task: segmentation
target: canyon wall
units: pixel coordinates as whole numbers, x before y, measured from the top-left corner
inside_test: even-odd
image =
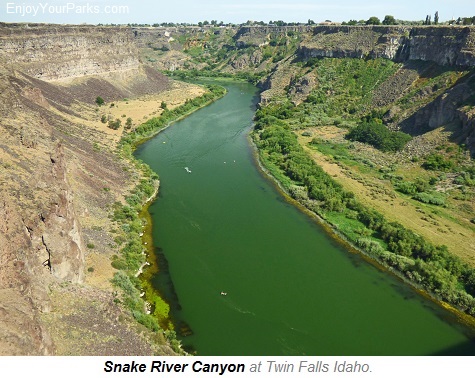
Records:
[[[212,49],[222,49],[228,53],[235,52],[242,58],[243,52],[248,51],[243,62],[229,61],[229,65],[232,70],[243,70],[259,66],[260,61],[259,50],[269,45],[283,44],[289,48],[288,52],[292,53],[292,45],[298,45],[296,53],[303,60],[320,57],[349,58],[387,58],[401,63],[413,60],[430,61],[443,66],[471,67],[475,65],[475,27],[471,26],[335,26],[331,25],[317,26],[301,25],[303,26],[278,26],[204,27],[175,27],[133,28],[133,34],[138,48],[165,52],[165,58],[156,55],[151,61],[160,63],[156,66],[168,68],[167,64],[177,58],[177,54],[184,52],[191,47],[202,46],[204,55],[209,54]],[[182,68],[178,61],[174,68]],[[179,55],[180,60],[184,60],[185,56]]]
[[[88,285],[86,280],[88,259],[94,253],[106,260],[117,251],[107,235],[110,224],[108,217],[112,203],[121,200],[138,177],[133,167],[127,167],[114,151],[120,134],[113,137],[99,119],[96,97],[101,96],[108,102],[164,91],[168,88],[168,79],[152,68],[141,65],[131,28],[60,25],[0,24],[0,167],[0,355],[87,354],[153,354],[149,341],[142,336],[143,330],[133,332],[136,321],[118,322],[117,318],[128,319],[128,313],[116,304],[109,282],[110,277],[105,274],[106,289]],[[80,306],[88,315],[83,320],[73,317]],[[90,229],[94,223],[105,224],[104,228]],[[76,344],[79,339],[87,346],[80,350]],[[107,311],[94,311],[99,302]],[[75,338],[68,347],[63,344]],[[104,245],[100,250],[93,245]]]
[[[475,27],[445,26],[427,26],[423,27],[393,26],[320,26],[313,28],[312,35],[307,37],[300,45],[298,52],[302,58],[306,59],[318,57],[330,57],[341,58],[345,57],[360,58],[385,58],[401,62],[413,60],[431,61],[441,65],[468,67],[475,66]]]
[[[47,81],[73,78],[82,76],[137,69],[140,64],[138,57],[137,48],[134,42],[134,37],[129,28],[124,27],[69,26],[33,24],[0,24],[0,56],[4,57],[12,69],[17,69],[33,77]]]

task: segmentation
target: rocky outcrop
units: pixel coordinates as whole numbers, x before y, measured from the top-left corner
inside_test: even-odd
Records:
[[[314,74],[310,73],[298,78],[294,78],[290,84],[289,94],[295,103],[298,104],[305,100],[317,84],[316,79]]]
[[[441,65],[469,67],[475,65],[475,27],[444,26],[436,27],[373,26],[318,26],[313,29],[313,34],[302,42],[299,48],[299,55],[304,59],[319,57],[328,57],[341,58],[345,57],[358,58],[384,58],[402,62],[413,60],[431,61]]]
[[[400,123],[401,129],[414,135],[421,134],[425,132],[448,124],[454,121],[460,120],[462,114],[459,109],[463,106],[466,101],[475,96],[475,87],[472,85],[475,80],[474,75],[471,75],[444,92],[426,105],[418,110]],[[430,97],[432,92],[424,94]],[[465,123],[470,124],[468,118]],[[427,88],[427,92],[433,89]]]
[[[33,24],[2,24],[0,26],[0,56],[5,57],[12,69],[18,69],[33,77],[48,81],[114,72],[119,72],[138,68],[140,64],[134,38],[129,28],[124,27],[68,26]]]
[[[299,26],[244,26],[236,28],[223,28],[215,29],[195,27],[155,28],[134,28],[133,32],[137,45],[142,49],[183,51],[187,40],[200,38],[210,33],[226,34],[233,37],[234,43],[229,49],[252,49],[247,54],[248,62],[232,60],[233,69],[240,70],[244,68],[246,63],[252,62],[252,51],[269,45],[272,40],[279,41],[297,38],[301,40],[297,52],[300,57],[305,60],[318,57],[350,58],[385,58],[400,62],[415,60],[429,61],[441,65],[468,67],[475,66],[475,26],[338,26],[326,25],[314,26],[303,25]]]
[[[475,27],[420,27],[411,29],[410,35],[403,49],[405,50],[401,58],[407,60],[415,60],[432,61],[440,65],[469,67],[475,65]]]
[[[236,42],[236,46],[239,48],[254,47],[262,46],[269,43],[270,38],[286,37],[291,33],[305,34],[312,30],[312,27],[308,26],[244,26],[239,28],[233,38]]]
[[[55,307],[64,299],[58,295],[53,302],[51,294],[66,287],[73,288],[85,285],[86,261],[91,254],[86,245],[91,239],[85,237],[84,219],[110,225],[107,215],[114,201],[120,200],[133,181],[131,169],[124,166],[113,151],[115,146],[109,134],[100,129],[94,102],[97,95],[109,102],[145,94],[160,92],[168,88],[168,79],[153,69],[141,65],[130,29],[85,26],[17,25],[0,24],[0,188],[0,355],[46,355],[58,353],[58,340],[54,330],[64,319]],[[130,329],[134,321],[118,322],[118,317],[127,318],[127,314],[116,305],[111,292],[102,293],[103,288],[89,287],[76,300],[85,310],[106,295],[116,315],[107,321],[110,327],[102,332],[101,351],[107,350],[107,343],[113,340],[116,354],[153,353],[139,346],[151,341],[139,336],[133,346],[114,340],[114,335],[145,332]],[[63,331],[66,338],[73,328],[76,338],[91,334],[87,327],[71,320]],[[88,313],[87,325],[101,324],[100,311]],[[59,353],[91,354],[91,349],[63,349]],[[97,238],[104,239],[107,233],[97,228]],[[112,238],[102,243],[114,246]],[[108,247],[104,254],[112,254],[112,247]]]
[[[472,153],[472,156],[475,157],[475,108],[467,108],[458,110],[458,116],[462,124],[462,130],[465,137],[464,143]]]
[[[355,58],[366,58],[364,57],[376,58],[397,59],[403,52],[404,48],[404,44],[408,37],[410,29],[406,27],[379,27],[357,26],[319,26],[312,29],[312,34],[305,39],[301,44],[298,53],[302,58],[307,59],[318,57],[325,57],[342,58],[346,57]]]
[[[245,54],[238,57],[230,62],[231,67],[236,70],[242,70],[251,67],[257,67],[261,62],[263,58],[263,54],[260,50],[256,50],[250,54]]]

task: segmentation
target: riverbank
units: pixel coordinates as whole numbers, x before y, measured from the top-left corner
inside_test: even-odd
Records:
[[[462,310],[440,299],[436,294],[425,291],[422,286],[410,280],[393,267],[374,257],[367,253],[364,249],[360,248],[353,242],[333,224],[324,219],[317,213],[311,210],[304,203],[293,198],[291,193],[285,189],[281,181],[272,172],[274,167],[263,159],[253,139],[249,138],[254,150],[254,154],[256,165],[263,175],[271,181],[275,187],[288,203],[297,208],[310,217],[336,242],[344,247],[348,252],[360,255],[366,262],[374,266],[378,269],[392,275],[409,286],[419,295],[429,300],[448,311],[461,323],[471,328],[475,331],[475,318]]]
[[[475,320],[471,315],[473,311],[472,296],[465,297],[463,292],[457,290],[458,295],[454,294],[455,290],[437,291],[429,289],[421,277],[414,274],[408,267],[418,267],[406,256],[388,251],[388,242],[379,237],[380,233],[389,231],[364,231],[366,227],[372,228],[369,224],[364,223],[365,217],[377,217],[381,228],[385,223],[384,217],[365,207],[365,203],[356,202],[350,192],[346,192],[327,175],[319,169],[315,174],[344,199],[340,205],[335,204],[333,208],[328,206],[329,201],[335,201],[335,192],[329,191],[324,195],[307,189],[306,185],[313,184],[308,182],[308,171],[313,171],[312,164],[308,161],[304,152],[297,147],[296,139],[291,132],[280,129],[274,133],[259,125],[263,128],[254,132],[253,139],[259,152],[260,166],[278,183],[280,190],[307,211],[315,215],[319,222],[325,225],[330,234],[344,243],[352,250],[364,255],[366,260],[379,268],[388,271],[411,286],[418,292],[448,310],[463,323],[475,329]],[[269,145],[261,141],[268,138],[277,138],[271,143],[279,143],[286,146],[288,154],[296,158],[297,163],[285,162],[285,157],[277,158],[278,154],[272,149],[274,156],[269,160]],[[471,269],[441,249],[435,250],[438,256],[442,255],[466,271]],[[419,237],[416,237],[422,248],[434,249]],[[391,223],[392,227],[403,229],[401,225]],[[351,218],[344,214],[349,210],[353,212]],[[409,237],[415,237],[409,231],[405,231]],[[419,282],[414,278],[419,277]],[[360,214],[370,214],[364,216]]]
[[[211,103],[225,94],[224,88],[217,86],[206,86],[207,92],[193,99],[188,99],[181,105],[171,109],[164,107],[161,115],[150,119],[122,137],[119,143],[119,155],[133,166],[138,174],[136,178],[136,185],[125,198],[126,204],[118,203],[114,205],[112,219],[118,226],[116,241],[121,247],[119,254],[113,258],[112,265],[117,271],[114,275],[112,282],[115,287],[121,289],[120,299],[138,322],[155,331],[162,329],[175,352],[182,353],[180,345],[173,330],[173,325],[169,318],[169,306],[151,284],[147,277],[157,269],[156,259],[151,232],[152,223],[148,211],[148,207],[159,191],[159,177],[145,164],[135,159],[133,152],[137,146],[153,137],[175,122],[186,117],[195,111]],[[149,264],[143,279],[136,273]]]
[[[463,345],[465,329],[454,322],[440,320],[448,314],[393,277],[365,263],[359,255],[350,253],[294,206],[288,204],[269,181],[256,169],[248,139],[255,108],[255,88],[247,84],[228,84],[228,95],[211,106],[201,110],[137,149],[136,156],[148,164],[161,178],[160,200],[154,202],[150,210],[153,217],[154,235],[159,256],[164,255],[168,264],[153,281],[170,300],[172,317],[177,321],[176,331],[186,351],[206,355],[232,355],[345,354],[362,353],[369,354],[436,354],[451,345]],[[188,324],[193,333],[180,334],[182,321]],[[377,329],[377,336],[366,337]],[[407,347],[407,340],[412,337],[414,341]],[[315,344],[315,335],[319,335],[320,342]],[[183,168],[188,166],[192,173],[187,173]],[[168,291],[172,284],[176,292]]]

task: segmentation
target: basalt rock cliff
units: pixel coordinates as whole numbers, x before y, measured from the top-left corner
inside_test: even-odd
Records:
[[[345,57],[358,58],[384,58],[402,62],[412,60],[431,61],[440,65],[469,67],[475,65],[475,29],[471,27],[415,27],[393,26],[353,26],[349,27],[337,26],[321,26],[313,29],[311,35],[302,42],[299,48],[299,54],[306,59],[317,57],[330,57],[341,58]]]
[[[150,354],[160,352],[143,335],[144,330],[133,331],[126,314],[115,304],[113,292],[85,284],[86,265],[85,261],[89,253],[85,242],[104,247],[96,253],[111,253],[112,241],[97,227],[91,229],[91,222],[106,222],[110,204],[121,199],[133,182],[132,172],[113,152],[117,137],[89,121],[96,116],[94,100],[100,95],[107,101],[163,91],[168,88],[168,79],[152,69],[141,65],[131,29],[82,26],[0,24],[0,149],[0,355],[84,354]],[[71,339],[70,347],[59,347],[51,333],[62,329],[64,340]],[[77,347],[77,334],[90,336],[81,338],[83,350]],[[168,347],[164,346],[160,353],[172,353]],[[52,296],[61,299],[53,303]]]

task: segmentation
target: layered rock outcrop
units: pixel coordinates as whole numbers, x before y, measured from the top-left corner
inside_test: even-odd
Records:
[[[0,24],[0,55],[5,58],[12,69],[18,69],[33,77],[48,81],[73,78],[82,76],[137,69],[140,64],[138,57],[137,48],[134,42],[134,37],[129,28],[123,27],[69,26],[32,24]]]
[[[444,65],[468,67],[475,65],[475,27],[445,26],[422,27],[388,26],[318,26],[313,29],[312,35],[306,38],[299,47],[299,54],[305,59],[320,57],[328,57],[341,58],[345,57],[358,58],[384,58],[402,62],[413,60],[431,61],[440,65]]]

